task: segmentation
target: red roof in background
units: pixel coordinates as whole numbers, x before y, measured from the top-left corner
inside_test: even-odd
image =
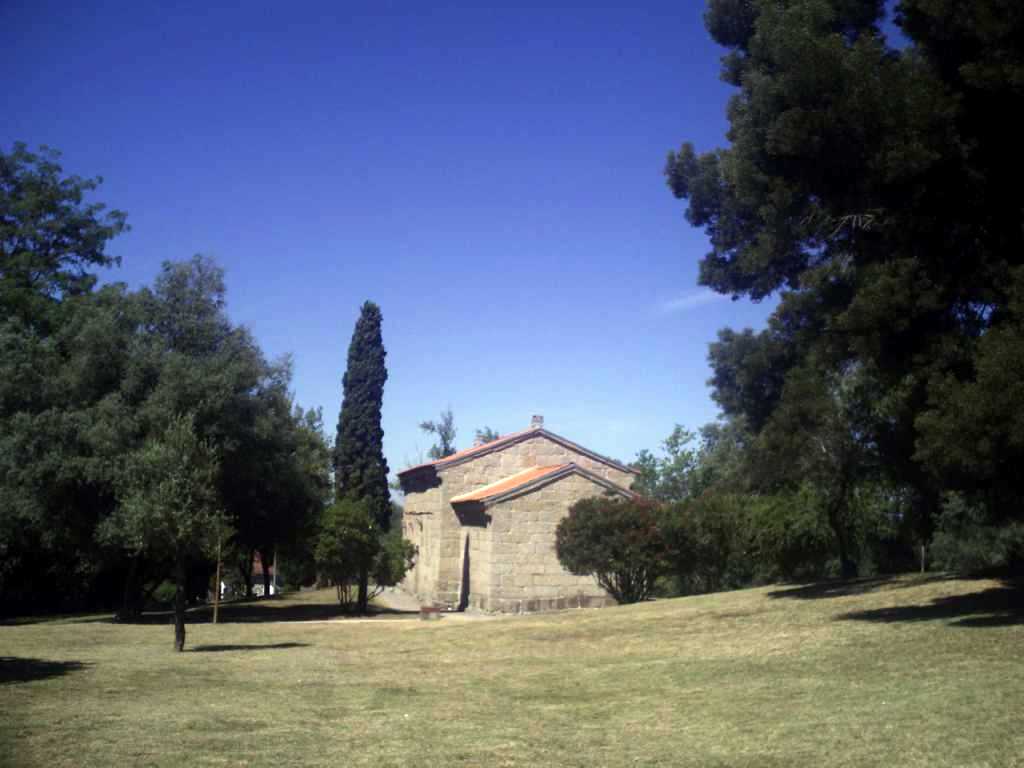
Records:
[[[512,491],[545,477],[574,466],[572,463],[557,465],[532,467],[493,483],[454,497],[450,500],[451,504],[473,501],[480,501]]]
[[[252,575],[255,576],[262,577],[263,573],[263,566],[261,558],[258,552],[255,552],[254,555],[252,567]],[[274,574],[274,565],[272,562],[267,568],[267,572],[270,576]]]

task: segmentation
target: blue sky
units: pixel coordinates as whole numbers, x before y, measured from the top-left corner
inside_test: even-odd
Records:
[[[151,281],[162,262],[208,253],[227,270],[230,316],[251,328],[268,355],[294,354],[296,400],[305,407],[322,406],[329,432],[337,421],[346,349],[361,302],[369,298],[382,306],[390,378],[385,393],[385,450],[393,470],[418,460],[432,442],[416,426],[450,404],[456,414],[459,448],[471,444],[473,429],[487,425],[503,433],[526,427],[532,413],[542,413],[551,429],[604,453],[626,460],[659,443],[677,422],[694,428],[716,417],[708,389],[707,345],[721,326],[762,326],[769,307],[717,297],[696,286],[698,261],[708,247],[704,234],[689,227],[661,175],[666,152],[688,139],[704,150],[724,143],[727,87],[718,81],[719,51],[702,26],[700,2],[575,5],[383,2],[184,4],[5,0],[0,6],[0,64],[5,98],[0,143],[50,144],[63,152],[66,171],[105,177],[98,198],[127,212],[133,230],[111,248],[125,263],[110,276],[137,286]]]

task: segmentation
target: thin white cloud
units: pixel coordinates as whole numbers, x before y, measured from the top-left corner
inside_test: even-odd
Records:
[[[696,289],[674,299],[662,302],[659,307],[662,314],[673,314],[690,310],[723,300],[727,300],[730,296],[714,292],[706,288]]]

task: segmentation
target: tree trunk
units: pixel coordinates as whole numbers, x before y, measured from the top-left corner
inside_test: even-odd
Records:
[[[828,520],[836,537],[841,571],[841,578],[846,579],[855,578],[858,574],[858,566],[851,556],[848,532],[844,522],[842,512],[845,502],[846,486],[841,484],[839,491],[838,499],[829,505],[828,514]]]
[[[218,529],[217,547],[216,554],[217,559],[214,586],[214,602],[212,623],[217,625],[219,618],[219,611],[221,592],[222,547],[222,540]]]
[[[176,651],[180,652],[184,650],[186,637],[185,620],[187,570],[184,555],[179,553],[176,558],[175,574],[176,578],[175,603],[175,635],[174,646]]]
[[[368,613],[368,569],[364,568],[360,570],[359,579],[357,605],[357,609],[359,613],[364,614]]]
[[[132,556],[125,582],[121,610],[117,617],[121,620],[136,618],[141,611],[139,596],[139,564],[142,556],[140,554]]]
[[[239,571],[246,590],[246,599],[252,599],[253,595],[252,574],[253,551],[250,550],[244,563],[239,565]]]

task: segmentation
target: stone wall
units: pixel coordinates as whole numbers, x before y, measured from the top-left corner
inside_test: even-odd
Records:
[[[555,549],[555,532],[558,524],[568,513],[569,507],[578,500],[603,493],[605,488],[580,475],[568,475],[532,492],[489,506],[490,523],[488,527],[490,552],[484,557],[470,562],[470,604],[485,610],[507,612],[520,612],[572,607],[602,606],[613,602],[592,576],[574,576],[560,565]]]
[[[471,570],[483,584],[488,583],[487,593],[480,592],[471,577],[471,592],[477,596],[475,605],[490,610],[507,610],[511,608],[483,605],[497,600],[504,606],[511,600],[522,601],[521,596],[495,598],[489,583],[495,571],[489,566],[478,572],[478,564],[491,563],[499,543],[507,551],[514,546],[495,534],[493,525],[463,525],[450,502],[451,498],[497,481],[531,467],[573,463],[622,487],[629,488],[635,476],[555,442],[539,432],[534,436],[437,471],[424,470],[405,480],[406,494],[404,534],[419,550],[416,564],[402,585],[425,603],[435,603],[454,609],[459,604],[464,562],[468,550]],[[545,503],[556,504],[560,516],[567,514],[568,508],[577,498],[602,493],[603,489],[575,475],[547,487],[559,487],[569,481],[558,502],[550,494],[544,495]],[[588,487],[584,494],[568,500],[569,488],[580,488],[573,480],[584,481]],[[592,589],[568,596],[593,603],[597,598]],[[550,552],[554,547],[554,527],[550,526]],[[548,488],[535,492],[543,495]],[[531,548],[540,542],[530,541]],[[537,584],[543,588],[555,585]],[[535,594],[530,600],[540,599]]]

